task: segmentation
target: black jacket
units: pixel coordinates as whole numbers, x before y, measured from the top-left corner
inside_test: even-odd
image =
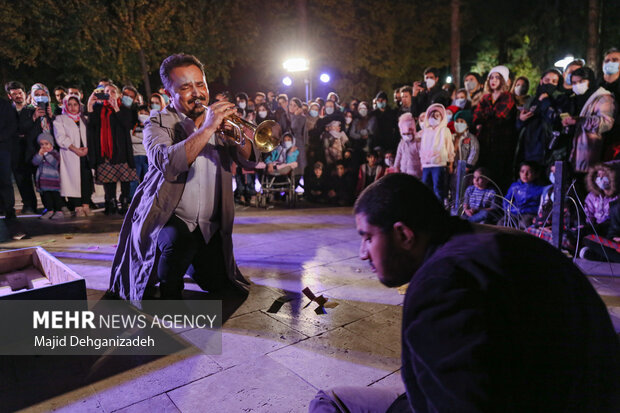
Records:
[[[436,103],[442,104],[444,107],[448,107],[451,102],[449,94],[441,88],[441,86],[438,82],[432,89],[421,91],[416,97],[412,97],[412,115],[417,118],[421,113],[425,112],[430,105]]]
[[[590,283],[577,267],[559,251],[546,242],[521,232],[506,230],[485,230],[462,222],[453,225],[460,227],[447,241],[429,251],[423,265],[412,277],[404,302],[402,332],[402,374],[409,400],[415,412],[441,412],[448,411],[471,412],[616,412],[620,402],[620,345],[605,305]]]
[[[131,168],[135,168],[130,132],[132,126],[133,114],[132,110],[120,104],[120,112],[113,112],[110,116],[110,125],[112,132],[113,146],[111,164],[127,163]],[[87,135],[89,152],[88,155],[89,167],[94,169],[104,161],[101,151],[101,141],[100,137],[101,129],[101,115],[102,105],[95,105],[92,112],[88,113]]]

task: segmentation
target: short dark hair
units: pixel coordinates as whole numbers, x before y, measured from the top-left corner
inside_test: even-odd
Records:
[[[606,50],[603,56],[605,56],[611,53],[620,53],[620,51],[619,49],[615,47],[611,47],[610,49]]]
[[[174,68],[179,67],[185,67],[189,66],[194,65],[200,69],[204,75],[204,66],[195,56],[182,53],[169,55],[162,63],[160,67],[160,77],[164,86],[166,90],[170,91],[172,84],[170,77],[170,73]]]
[[[137,110],[138,112],[143,111],[151,112],[150,111],[150,109],[148,105],[141,105],[139,106],[138,106]]]
[[[26,91],[25,87],[21,82],[15,81],[10,81],[5,84],[5,92],[8,93],[9,93],[10,90],[21,89],[25,92]]]
[[[246,101],[246,103],[249,99],[247,93],[243,92],[239,92],[235,97]]]
[[[595,75],[592,69],[586,66],[584,66],[579,68],[572,72],[571,76],[571,80],[574,76],[581,77],[582,79],[586,79],[590,81],[590,87],[593,87],[593,83],[595,80]]]
[[[81,88],[75,85],[72,85],[67,88],[69,89],[76,89],[81,92],[82,90]]]
[[[463,78],[464,79],[469,76],[474,76],[479,84],[483,83],[481,75],[476,72],[467,72]]]
[[[438,78],[439,76],[439,70],[435,67],[428,67],[424,70],[423,74],[425,75],[429,73],[431,73],[436,77]]]
[[[385,176],[367,187],[360,195],[355,203],[354,210],[355,214],[364,214],[368,223],[379,228],[385,232],[390,232],[396,222],[402,222],[414,231],[424,232],[435,236],[444,235],[449,216],[445,209],[431,190],[414,176],[401,173],[394,173]]]
[[[407,92],[412,95],[413,95],[413,91],[412,87],[407,85],[400,88],[400,93]]]
[[[126,85],[122,87],[122,92],[126,90],[128,90],[132,92],[138,97],[138,92],[136,88],[134,86],[130,85]]]
[[[61,90],[66,93],[67,93],[67,89],[63,86],[56,86],[53,90],[55,93],[57,90]]]
[[[296,97],[293,97],[290,101],[294,103],[294,104],[300,108],[302,108],[302,103],[300,99]]]
[[[489,170],[485,167],[477,167],[474,172],[478,172],[485,177],[485,178],[490,179]]]

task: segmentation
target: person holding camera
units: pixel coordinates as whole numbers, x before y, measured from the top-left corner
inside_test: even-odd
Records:
[[[39,147],[37,139],[41,133],[46,132],[53,134],[53,121],[55,117],[51,107],[50,96],[48,88],[41,83],[35,83],[31,88],[30,94],[31,100],[31,104],[21,110],[19,114],[19,130],[24,136],[24,141],[22,144],[24,148],[23,155],[23,159],[16,159],[21,165],[20,170],[24,172],[20,179],[21,185],[25,190],[21,191],[23,204],[22,211],[23,214],[35,214],[37,207],[37,201],[33,185],[35,173],[37,168],[33,166],[32,161],[33,156],[39,151]]]
[[[105,194],[105,214],[110,215],[119,212],[124,215],[128,207],[130,199],[130,182],[138,180],[135,168],[130,131],[133,126],[133,110],[121,104],[120,91],[116,85],[109,84],[104,87],[98,87],[90,96],[87,104],[88,116],[87,133],[88,141],[87,145],[89,166],[95,170],[95,183],[103,185]],[[121,208],[118,212],[116,195],[117,182],[121,183]]]

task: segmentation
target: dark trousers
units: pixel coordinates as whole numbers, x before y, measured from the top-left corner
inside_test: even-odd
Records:
[[[60,211],[64,204],[59,191],[42,191],[41,194],[42,201],[44,206],[47,211]]]
[[[438,199],[442,202],[446,197],[446,179],[447,167],[424,167],[423,170],[423,175],[422,179],[423,183],[427,185],[431,189],[432,189]]]
[[[69,205],[73,207],[73,208],[82,206],[83,205],[87,205],[90,203],[92,194],[94,189],[92,172],[88,165],[85,157],[80,157],[80,189],[81,195],[79,198],[75,197],[68,197]],[[114,185],[114,192],[116,188]]]
[[[36,169],[33,165],[29,165],[24,162],[13,167],[13,173],[18,190],[22,199],[23,209],[31,209],[36,211],[37,201],[34,186],[34,180]]]
[[[226,267],[223,254],[222,241],[219,231],[214,234],[207,245],[199,228],[191,232],[181,219],[173,215],[158,235],[157,245],[160,252],[157,273],[160,283],[161,298],[180,299],[184,284],[183,277],[187,271],[203,290],[216,291],[231,285],[227,277]]]
[[[14,211],[15,199],[12,181],[11,160],[11,155],[10,151],[0,148],[0,205],[5,212],[5,216],[9,219],[15,217],[15,209]]]
[[[116,191],[117,185],[116,181],[111,183],[106,183],[102,186],[104,186],[104,195],[105,201],[111,201],[116,199]],[[121,201],[129,202],[130,198],[130,182],[120,182],[121,188]]]

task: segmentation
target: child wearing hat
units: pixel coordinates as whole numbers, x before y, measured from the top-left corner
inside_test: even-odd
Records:
[[[467,172],[470,173],[474,168],[478,160],[479,152],[479,143],[477,137],[469,131],[473,121],[473,113],[469,110],[460,110],[454,116],[455,140],[456,152],[457,154],[456,159],[465,161]]]
[[[33,156],[32,162],[37,168],[35,179],[37,191],[40,192],[42,201],[45,209],[40,219],[63,219],[64,215],[62,210],[63,204],[60,194],[60,154],[54,148],[54,139],[50,132],[44,131],[37,137],[37,141],[40,147],[38,153]]]

